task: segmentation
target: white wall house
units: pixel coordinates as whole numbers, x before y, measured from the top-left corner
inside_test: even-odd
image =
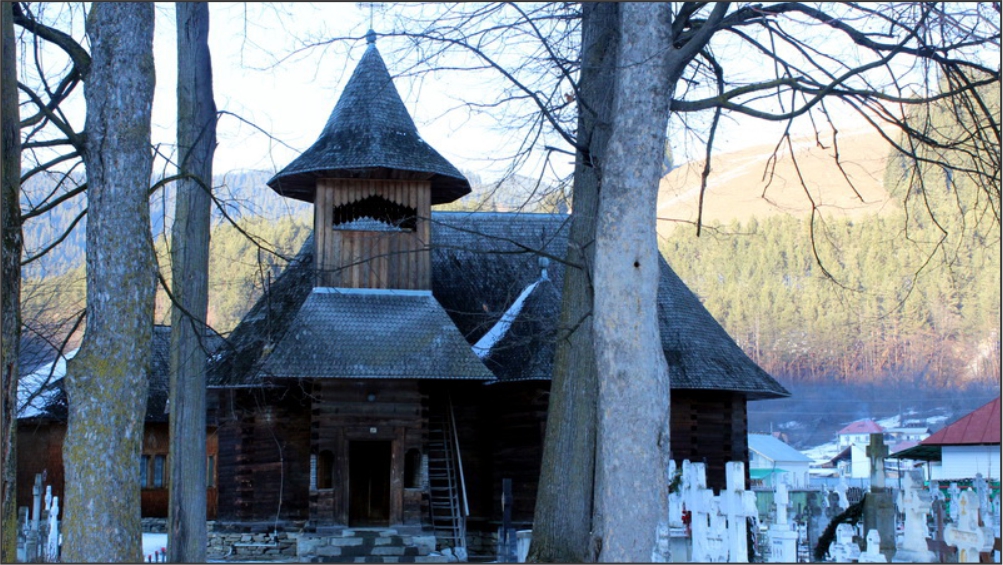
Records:
[[[837,432],[837,443],[840,448],[845,448],[854,445],[860,445],[864,446],[869,445],[871,433],[884,433],[885,429],[871,419],[863,419],[851,423],[846,426]]]
[[[942,447],[941,462],[931,462],[930,475],[933,480],[946,480],[972,478],[978,473],[988,479],[1001,479],[1000,466],[1001,462],[1000,451],[1000,444],[994,446],[982,445],[946,445]]]
[[[769,486],[775,486],[782,475],[789,486],[800,487],[807,486],[809,478],[809,467],[811,463],[811,459],[779,439],[768,434],[748,434],[749,456],[749,467],[750,479],[754,485]]]
[[[928,479],[941,480],[974,478],[977,473],[986,478],[999,480],[1001,476],[1000,466],[1001,428],[1000,397],[997,397],[986,404],[966,415],[922,441],[917,445],[891,455],[896,458],[928,461]]]

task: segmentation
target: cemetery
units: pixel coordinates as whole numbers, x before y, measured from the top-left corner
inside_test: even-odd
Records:
[[[872,434],[870,488],[849,487],[846,476],[832,487],[815,484],[790,486],[782,475],[773,486],[747,489],[744,462],[727,463],[725,489],[708,489],[706,464],[687,460],[670,466],[669,515],[659,537],[660,558],[670,562],[855,563],[1000,563],[1001,538],[1000,483],[977,474],[971,479],[946,482],[924,479],[919,469],[891,482],[884,475],[885,448],[881,434]],[[417,532],[352,529],[315,533],[289,528],[245,532],[210,526],[208,553],[211,561],[348,562],[377,558],[384,562],[525,561],[532,533],[509,520],[504,521],[491,548],[496,554],[471,556],[450,551],[436,551],[435,539]],[[20,562],[59,562],[59,502],[41,474],[35,476],[33,506],[19,509],[18,556]],[[154,532],[164,524],[155,520],[144,520],[144,531],[159,544],[167,536]],[[154,547],[146,561],[159,562],[164,554]]]

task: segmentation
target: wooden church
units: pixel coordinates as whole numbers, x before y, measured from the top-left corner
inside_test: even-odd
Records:
[[[564,266],[540,258],[566,255],[568,215],[432,212],[432,206],[454,201],[472,190],[464,176],[421,138],[395,88],[370,31],[367,48],[316,143],[267,183],[280,195],[314,203],[314,233],[288,268],[270,285],[213,358],[210,368],[210,425],[217,429],[217,521],[236,523],[306,521],[307,528],[392,527],[434,532],[442,545],[465,545],[467,539],[497,531],[502,519],[502,480],[513,481],[512,521],[521,528],[531,524],[539,473]],[[748,459],[746,402],[789,394],[744,354],[664,261],[657,306],[663,343],[672,378],[672,446],[674,458],[707,461],[711,486],[724,487],[724,462]]]

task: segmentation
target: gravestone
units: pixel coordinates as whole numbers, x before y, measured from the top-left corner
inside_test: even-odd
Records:
[[[902,503],[900,509],[905,515],[904,533],[902,545],[896,552],[892,562],[926,563],[936,561],[936,555],[928,549],[926,541],[927,530],[926,519],[932,504],[927,490],[923,487],[921,479],[914,473],[909,473],[904,477],[902,493]]]
[[[888,447],[884,444],[883,435],[880,433],[872,433],[870,436],[870,443],[866,449],[866,453],[870,463],[870,484],[872,493],[877,489],[885,489],[885,484],[884,461],[888,454]]]
[[[836,540],[830,545],[829,554],[833,560],[838,563],[850,563],[858,560],[861,553],[860,549],[854,539],[855,530],[853,526],[847,523],[841,523],[836,528]]]
[[[45,561],[51,563],[55,563],[59,561],[59,524],[58,520],[59,510],[59,496],[52,497],[49,488],[47,488],[48,511],[48,525],[47,538],[45,548]]]
[[[709,531],[709,506],[713,493],[706,488],[706,466],[702,463],[693,463],[686,460],[683,464],[683,502],[685,511],[690,521],[690,556],[693,561],[706,561],[708,553],[706,542]]]
[[[669,559],[675,562],[690,562],[691,544],[687,515],[687,510],[684,501],[684,493],[689,475],[682,470],[687,468],[691,474],[692,470],[688,460],[684,461],[682,468],[677,468],[675,461],[670,459],[669,468],[669,475],[674,481],[678,471],[679,481],[674,491],[670,492],[668,497],[669,513],[667,538]]]
[[[707,517],[709,521],[708,532],[706,538],[705,552],[703,562],[721,563],[729,561],[729,534],[727,518],[723,511],[720,496],[713,496],[713,491],[707,489],[709,510]]]
[[[927,539],[927,547],[935,554],[937,562],[945,563],[955,561],[956,551],[946,543],[944,537],[947,524],[947,513],[945,509],[946,504],[943,498],[933,500],[931,507],[931,513],[934,522],[933,539]]]
[[[864,528],[869,534],[872,529],[876,531],[881,544],[880,550],[884,556],[887,562],[895,555],[895,512],[893,495],[890,489],[885,488],[884,463],[884,458],[889,450],[884,444],[882,433],[872,433],[870,437],[870,444],[866,450],[871,462],[871,482],[870,491],[865,498],[864,505]]]
[[[888,561],[881,549],[881,541],[879,532],[874,529],[870,529],[866,537],[866,550],[859,555],[858,563],[887,563]]]
[[[955,504],[958,508],[958,520],[945,528],[945,540],[947,544],[957,548],[959,563],[979,563],[981,551],[991,551],[993,536],[989,529],[980,527],[978,521],[979,507],[978,495],[969,489],[960,494]]]
[[[957,502],[958,502],[961,492],[960,488],[956,482],[952,482],[948,489],[948,503],[949,513],[951,521],[956,523],[959,519],[958,506]]]
[[[755,498],[755,493],[745,490],[744,486],[745,470],[743,462],[728,462],[726,466],[726,479],[727,489],[720,495],[723,499],[723,509],[726,516],[729,542],[728,547],[729,561],[735,563],[748,563],[748,545],[747,518],[758,516]]]
[[[784,475],[780,475],[776,488],[774,499],[776,510],[776,521],[769,527],[770,551],[769,562],[792,563],[797,561],[797,544],[798,534],[791,526],[788,520],[788,507],[790,503],[789,493]]]
[[[815,547],[818,543],[818,539],[830,521],[825,517],[824,500],[824,493],[819,491],[808,491],[806,494],[806,506],[804,510],[805,516],[806,532],[804,538],[806,549]]]
[[[841,511],[845,511],[851,505],[847,496],[848,486],[845,475],[841,475],[835,490],[838,496],[838,505]]]

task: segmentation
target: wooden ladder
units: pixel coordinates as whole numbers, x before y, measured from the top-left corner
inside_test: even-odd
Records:
[[[447,397],[431,404],[429,412],[428,448],[428,481],[430,516],[435,535],[441,547],[466,548],[466,518],[468,512],[462,466],[451,400]]]

